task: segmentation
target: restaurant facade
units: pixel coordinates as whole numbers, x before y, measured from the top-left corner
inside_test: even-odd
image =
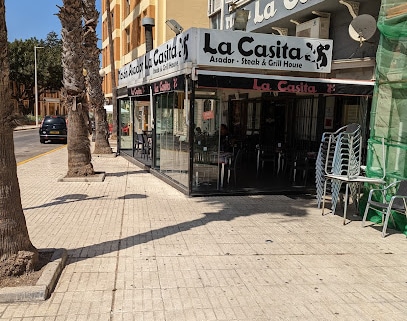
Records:
[[[374,44],[366,46],[372,53],[365,52],[364,57],[358,57],[359,53],[350,59],[339,59],[343,53],[339,33],[336,37],[320,38],[280,35],[234,30],[191,28],[119,69],[119,85],[117,90],[120,130],[118,148],[120,154],[146,167],[153,173],[188,195],[276,193],[309,193],[315,189],[315,161],[323,133],[333,131],[349,123],[361,123],[364,140],[368,137],[370,108],[374,85]],[[349,13],[345,7],[344,15]]]

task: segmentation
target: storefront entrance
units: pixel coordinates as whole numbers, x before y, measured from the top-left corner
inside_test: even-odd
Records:
[[[293,97],[273,97],[267,96],[249,99],[249,94],[230,95],[227,102],[207,99],[197,100],[195,118],[196,125],[194,147],[194,178],[192,191],[196,193],[207,191],[218,191],[234,193],[249,191],[285,192],[312,189],[314,180],[312,176],[314,171],[311,158],[313,154],[309,140],[297,141],[292,121],[295,114],[295,105]],[[311,125],[318,120],[311,115],[316,112],[312,110],[301,111],[307,118],[310,126],[315,128],[317,124]]]
[[[200,98],[197,92],[194,120],[196,127],[194,131],[192,194],[209,193],[271,192],[282,193],[312,193],[315,189],[315,164],[323,132],[332,131],[346,124],[354,122],[361,123],[365,134],[367,130],[366,123],[368,112],[368,99],[364,97],[346,97],[299,95],[276,95],[272,93],[265,93],[257,97],[250,93],[235,95],[227,95],[227,101],[208,98]]]
[[[367,142],[368,112],[369,100],[374,84],[370,76],[364,80],[369,70],[361,71],[355,80],[341,78],[337,66],[332,70],[333,41],[329,39],[290,37],[251,33],[192,28],[143,56],[136,59],[119,70],[120,109],[120,150],[151,168],[151,172],[158,175],[189,195],[271,193],[307,193],[315,190],[315,162],[323,133],[333,131],[350,123],[359,123],[362,127],[363,142]],[[132,99],[139,100],[147,97],[145,106],[135,105]],[[149,127],[146,131],[139,123],[145,122],[146,116],[149,121]]]
[[[121,152],[132,157],[174,183],[187,193],[192,195],[266,193],[313,193],[315,189],[315,164],[321,139],[323,133],[333,131],[347,124],[355,122],[362,125],[363,136],[367,138],[369,98],[361,96],[342,96],[302,95],[250,92],[231,94],[230,90],[218,90],[196,90],[192,106],[191,99],[186,99],[184,91],[174,91],[155,95],[153,101],[155,113],[155,126],[151,130],[149,126],[152,109],[148,102],[130,98],[120,100],[120,113],[119,117],[121,125],[120,138]]]

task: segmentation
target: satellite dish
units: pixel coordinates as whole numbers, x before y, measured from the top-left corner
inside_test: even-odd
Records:
[[[166,21],[167,26],[177,35],[181,33],[184,29],[183,28],[177,21],[173,19],[170,19]]]
[[[349,34],[352,39],[361,43],[369,39],[373,36],[376,31],[376,21],[374,17],[370,15],[366,14],[361,14],[363,15],[356,16],[352,21],[349,26]]]

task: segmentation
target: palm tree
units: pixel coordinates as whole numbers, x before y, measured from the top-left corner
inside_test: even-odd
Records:
[[[96,11],[95,0],[83,0],[83,14],[85,23],[84,44],[84,50],[85,56],[84,65],[86,72],[86,79],[90,106],[93,107],[95,115],[95,145],[94,154],[111,154],[112,150],[109,143],[108,136],[108,127],[106,111],[103,106],[104,102],[104,95],[102,89],[102,78],[99,73],[100,60],[99,59],[100,50],[97,46],[97,40],[96,29],[100,12]]]
[[[17,174],[17,166],[14,152],[13,135],[14,122],[16,115],[14,115],[9,82],[9,72],[8,49],[7,33],[5,17],[5,0],[0,0],[0,277],[20,275],[33,269],[38,261],[38,251],[33,245],[30,240],[22,207],[20,191]]]
[[[111,70],[110,74],[111,78],[112,94],[112,101],[113,109],[112,118],[113,126],[112,135],[112,139],[117,139],[117,130],[118,132],[117,119],[118,109],[117,105],[116,82],[115,57],[114,59],[114,45],[112,35],[113,30],[112,23],[112,16],[110,8],[110,4],[111,0],[105,0],[107,19],[107,30],[108,36],[109,52],[110,66]]]
[[[83,177],[95,174],[91,160],[91,156],[89,134],[91,133],[89,117],[88,103],[85,90],[84,65],[83,38],[82,15],[83,13],[81,0],[63,0],[63,4],[58,15],[61,21],[62,27],[61,33],[63,44],[62,55],[63,77],[63,87],[62,94],[64,102],[68,111],[68,172],[66,177]]]

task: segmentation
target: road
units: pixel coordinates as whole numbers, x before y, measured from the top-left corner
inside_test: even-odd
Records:
[[[58,148],[64,144],[58,143],[51,143],[41,144],[39,140],[39,136],[38,129],[27,129],[23,130],[14,131],[14,141],[15,153],[17,164],[24,161],[34,157]]]

